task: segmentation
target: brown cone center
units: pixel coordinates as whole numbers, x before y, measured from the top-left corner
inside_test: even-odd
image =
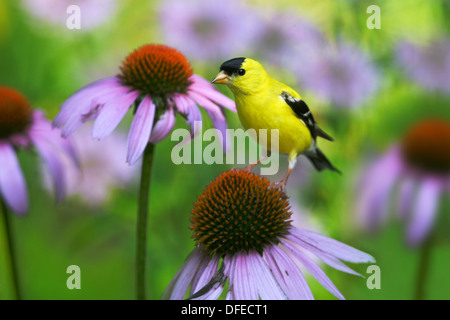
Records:
[[[445,174],[450,173],[450,122],[439,119],[430,119],[417,124],[410,129],[404,137],[402,144],[402,155],[407,163],[416,168],[429,172],[441,174]]]
[[[32,110],[29,103],[23,95],[14,89],[8,87],[0,86],[0,138],[7,138],[15,134],[22,133],[26,131],[32,120]]]

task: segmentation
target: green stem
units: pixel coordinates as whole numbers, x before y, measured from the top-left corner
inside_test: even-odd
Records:
[[[422,246],[420,250],[419,267],[416,279],[416,283],[415,300],[423,300],[425,296],[425,287],[430,265],[430,257],[431,249],[432,245],[430,240],[427,240]]]
[[[9,256],[10,267],[15,299],[21,300],[21,296],[19,284],[18,275],[17,262],[13,242],[12,229],[11,222],[9,218],[9,211],[6,205],[2,199],[0,199],[3,221],[5,231],[7,246],[7,253]]]
[[[146,300],[146,279],[145,275],[146,267],[146,255],[147,233],[147,224],[149,209],[149,203],[150,187],[152,167],[155,146],[149,142],[143,154],[141,177],[138,202],[137,225],[137,236],[136,259],[136,295],[138,300]]]

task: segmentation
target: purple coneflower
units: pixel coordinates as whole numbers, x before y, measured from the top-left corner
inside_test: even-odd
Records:
[[[164,299],[183,299],[187,295],[192,299],[216,299],[221,295],[227,282],[226,299],[313,299],[313,295],[299,267],[303,266],[328,290],[340,299],[345,299],[332,282],[309,255],[313,254],[335,269],[353,274],[357,274],[340,260],[356,263],[374,262],[371,256],[337,241],[313,232],[293,227],[290,220],[291,214],[287,197],[279,188],[274,188],[268,180],[250,172],[233,170],[224,173],[206,187],[194,205],[191,218],[193,234],[197,246],[189,256],[185,263],[172,280],[163,296]]]
[[[164,139],[170,132],[174,126],[176,113],[182,114],[192,129],[194,121],[201,121],[202,117],[197,104],[203,107],[209,115],[216,128],[224,132],[226,128],[226,120],[220,105],[236,112],[235,106],[233,101],[220,93],[205,79],[193,73],[189,63],[179,51],[163,45],[150,44],[142,46],[131,53],[124,61],[117,76],[97,81],[81,89],[68,99],[62,106],[60,112],[54,121],[55,127],[62,127],[62,136],[69,136],[74,132],[84,123],[90,120],[95,120],[92,134],[95,139],[101,139],[110,134],[119,124],[134,103],[135,115],[128,137],[128,144],[127,163],[132,164],[138,160],[148,143],[155,144]]]
[[[193,73],[191,66],[183,54],[176,50],[164,45],[149,44],[138,48],[126,57],[117,76],[98,81],[87,86],[78,91],[63,104],[60,112],[54,121],[54,125],[62,128],[62,134],[67,137],[89,120],[95,120],[92,133],[94,139],[101,139],[112,133],[133,105],[134,117],[128,136],[128,150],[126,160],[129,164],[134,164],[143,153],[140,187],[138,201],[136,268],[137,299],[145,299],[146,243],[147,222],[151,172],[154,155],[154,146],[168,135],[174,126],[176,113],[184,116],[195,137],[197,126],[193,126],[195,121],[202,121],[202,115],[197,105],[202,106],[210,117],[215,127],[222,132],[222,137],[226,137],[226,120],[221,106],[237,112],[234,102],[219,92],[205,79]]]
[[[418,83],[428,90],[444,92],[450,92],[450,39],[446,38],[440,38],[424,46],[421,46],[406,42],[399,43],[396,51],[398,63],[403,67],[405,71],[412,80]]]
[[[28,200],[25,182],[16,154],[16,150],[22,148],[30,148],[34,147],[48,166],[54,184],[56,195],[58,200],[62,199],[65,193],[65,178],[61,163],[61,152],[66,153],[76,164],[76,157],[71,142],[62,138],[61,137],[59,130],[52,130],[51,124],[45,117],[42,111],[38,110],[33,111],[29,103],[23,95],[14,89],[0,85],[0,188],[1,194],[8,207],[18,214],[23,215],[28,211]]]
[[[318,46],[322,44],[324,39],[322,33],[310,23],[289,12],[285,12],[261,18],[260,22],[261,26],[253,40],[254,44],[251,46],[255,54],[275,65],[291,69],[293,63],[293,59],[307,63],[318,50]]]
[[[299,79],[302,83],[305,89],[311,90],[321,98],[327,100],[334,105],[347,108],[355,108],[361,105],[378,90],[379,74],[367,55],[365,55],[358,47],[345,43],[340,43],[334,48],[325,48],[317,51],[311,55],[309,61],[299,61],[298,68]]]
[[[193,1],[171,0],[162,2],[160,10],[160,19],[165,42],[176,47],[184,48],[186,55],[190,58],[194,58],[200,60],[210,60],[214,59],[219,61],[231,56],[242,55],[243,50],[246,50],[251,42],[259,25],[252,11],[248,9],[236,0],[223,1],[199,0]]]
[[[8,260],[11,265],[11,276],[13,281],[16,299],[21,299],[20,289],[17,272],[17,266],[13,244],[12,227],[9,222],[8,207],[21,216],[28,212],[28,198],[25,180],[15,152],[20,149],[36,149],[47,165],[51,175],[58,200],[62,199],[65,193],[65,173],[63,169],[61,155],[66,152],[74,166],[77,162],[76,157],[70,141],[63,139],[57,130],[53,130],[50,122],[46,120],[42,111],[38,110],[33,111],[27,99],[20,93],[14,89],[0,85],[0,195],[1,215],[4,221],[3,225],[8,243],[5,250],[9,256]]]
[[[392,199],[394,198],[394,207],[400,216],[407,224],[407,242],[411,245],[418,245],[423,243],[430,234],[438,211],[440,198],[450,189],[450,122],[438,119],[431,119],[417,123],[407,133],[400,144],[393,146],[386,155],[375,161],[368,169],[362,180],[362,184],[359,189],[361,195],[359,199],[357,209],[362,225],[370,230],[375,230],[386,221]]]

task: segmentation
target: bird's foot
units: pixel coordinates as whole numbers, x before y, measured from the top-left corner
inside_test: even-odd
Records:
[[[285,192],[286,190],[286,186],[287,182],[284,178],[283,180],[277,183],[272,184],[272,188],[281,189],[282,192]]]

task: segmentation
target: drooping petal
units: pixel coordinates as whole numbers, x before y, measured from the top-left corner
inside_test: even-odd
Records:
[[[399,218],[403,219],[407,216],[411,209],[411,203],[413,202],[413,198],[415,189],[415,184],[412,178],[407,178],[403,181],[402,181],[399,187],[398,196],[398,212]]]
[[[226,120],[223,114],[218,114],[208,111],[207,112],[208,114],[211,119],[214,126],[218,131],[218,133],[220,133],[217,137],[222,145],[225,153],[228,151],[229,144],[228,141],[230,140],[228,136],[227,129],[228,129],[227,125]]]
[[[198,271],[202,272],[199,268],[203,261],[208,258],[204,253],[203,249],[197,246],[191,253],[186,260],[181,269],[178,270],[178,271],[168,286],[163,294],[161,299],[166,300],[166,299],[173,300],[183,300],[195,276]]]
[[[221,108],[214,103],[207,99],[201,95],[191,91],[188,93],[190,97],[206,110],[213,123],[214,127],[219,130],[220,134],[217,138],[220,140],[224,148],[224,151],[227,152],[229,145],[228,143],[229,139],[227,133],[227,125],[225,116]]]
[[[300,270],[288,255],[280,248],[275,244],[265,251],[265,256],[268,262],[268,264],[275,278],[283,290],[288,296],[289,299],[294,300],[313,300],[314,298],[309,286]]]
[[[100,140],[111,133],[118,125],[140,93],[134,91],[125,94],[119,97],[115,100],[111,100],[106,103],[103,107],[98,116],[94,124],[93,131],[93,138]]]
[[[303,246],[306,246],[309,250],[312,253],[329,266],[337,270],[358,276],[363,277],[363,276],[346,265],[340,260],[334,256],[319,249],[313,246],[307,245],[309,244],[304,243]]]
[[[45,141],[33,135],[29,137],[32,139],[34,145],[38,151],[40,155],[44,160],[48,167],[53,181],[54,187],[56,194],[57,201],[61,201],[64,197],[66,193],[66,183],[64,169],[63,167],[57,151],[50,145]]]
[[[223,117],[223,113],[221,109],[218,105],[206,98],[202,95],[198,93],[193,91],[188,91],[188,96],[193,99],[196,103],[203,107],[205,110],[209,111],[218,115],[222,115]]]
[[[401,172],[402,166],[398,149],[394,147],[390,150],[386,156],[379,160],[371,166],[359,190],[361,193],[358,200],[356,209],[362,225],[369,230],[376,230],[386,219],[388,211],[389,201],[391,198],[391,191]]]
[[[53,122],[53,126],[59,127],[63,126],[70,118],[76,114],[78,115],[82,113],[86,110],[90,108],[92,99],[97,91],[101,89],[110,85],[114,85],[118,79],[114,77],[115,78],[108,78],[99,80],[88,85],[82,88],[69,97],[62,105],[59,113]]]
[[[409,226],[408,225],[407,236],[408,242],[412,245],[416,245],[422,242],[428,235],[434,223],[442,187],[442,182],[434,177],[432,178],[425,178],[420,187],[418,193],[412,214],[412,219]]]
[[[193,280],[191,289],[190,293],[192,295],[196,293],[206,285],[210,282],[214,275],[217,273],[219,261],[219,256],[214,256],[209,259],[202,261],[199,267],[204,272],[197,273]]]
[[[249,264],[248,257],[246,253],[236,253],[236,258],[234,274],[234,283],[235,281],[234,290],[234,299],[239,300],[259,300],[257,285],[255,279],[258,275],[253,273],[253,269]]]
[[[225,264],[225,269],[224,273],[228,278],[228,291],[226,295],[226,300],[236,300],[234,292],[235,288],[235,277],[236,267],[235,269],[236,261],[236,255],[232,255],[232,256],[229,255],[224,257],[223,263]]]
[[[305,266],[308,270],[319,282],[322,286],[339,299],[344,300],[344,297],[328,277],[319,266],[304,253],[296,247],[287,241],[282,241],[282,243],[293,255],[296,259]]]
[[[208,81],[200,76],[196,75],[192,75],[189,79],[193,82],[189,89],[189,90],[193,91],[203,96],[219,105],[224,107],[234,112],[237,112],[236,106],[233,100],[224,95],[214,88],[214,86]]]
[[[80,166],[80,160],[75,148],[71,139],[61,137],[61,133],[59,129],[53,128],[50,122],[46,118],[42,110],[37,109],[33,113],[33,123],[29,130],[28,135],[34,139],[38,139],[40,141],[44,141],[56,149],[60,149],[66,153],[74,164],[79,168]]]
[[[150,97],[146,96],[142,101],[139,106],[134,117],[129,133],[128,138],[128,145],[127,162],[131,165],[135,163],[139,158],[141,156],[149,141],[152,130],[156,107],[151,101]]]
[[[302,246],[305,244],[311,245],[307,249],[314,247],[330,255],[342,260],[354,263],[360,263],[375,262],[375,259],[370,255],[361,251],[336,240],[311,231],[295,228],[291,228],[290,231],[292,235],[295,239],[294,241]]]
[[[6,203],[12,210],[19,214],[25,214],[28,210],[28,200],[26,186],[24,178],[15,153],[12,147],[7,142],[0,141],[0,190]]]
[[[92,98],[92,106],[89,112],[82,114],[81,119],[83,123],[94,120],[96,119],[106,103],[110,102],[114,102],[122,96],[129,92],[130,92],[130,88],[118,84],[114,87],[110,87],[105,89],[100,92],[98,92],[96,96]]]
[[[188,105],[187,123],[190,128],[192,132],[192,136],[194,139],[197,135],[199,131],[195,126],[195,122],[202,122],[202,115],[197,105],[191,100],[192,103]]]
[[[154,144],[159,142],[163,140],[170,132],[173,128],[175,123],[175,113],[173,109],[174,108],[170,108],[162,115],[161,115],[159,119],[154,126],[150,137],[150,142]]]
[[[115,90],[119,86],[117,77],[109,78],[100,80],[84,87],[75,93],[64,102],[59,113],[53,121],[53,126],[58,127],[63,127],[62,132],[63,136],[68,136],[70,135],[83,124],[82,115],[91,112],[95,105],[92,104],[92,100],[100,94],[101,94],[105,91]]]
[[[220,297],[223,291],[226,278],[224,274],[222,274],[223,270],[222,267],[218,271],[219,260],[221,259],[217,256],[213,256],[208,262],[205,268],[199,267],[203,272],[197,274],[192,283],[192,288],[191,292],[194,293],[193,298],[191,295],[190,299],[195,300],[215,300]]]
[[[183,106],[185,113],[186,118],[186,122],[190,130],[190,136],[185,137],[179,144],[181,146],[191,142],[196,138],[201,131],[202,127],[202,115],[196,103],[190,98],[186,96],[183,96],[179,99],[184,101]]]
[[[286,294],[281,288],[279,284],[275,279],[273,275],[268,266],[259,253],[252,251],[248,253],[248,261],[249,265],[248,268],[252,268],[254,273],[259,295],[262,300],[286,300],[287,298]]]
[[[172,107],[176,108],[177,111],[184,116],[188,115],[187,114],[187,101],[185,97],[185,95],[176,93],[168,100],[172,102],[172,104],[171,102]]]

